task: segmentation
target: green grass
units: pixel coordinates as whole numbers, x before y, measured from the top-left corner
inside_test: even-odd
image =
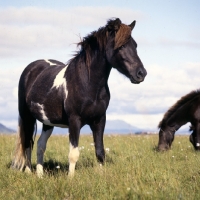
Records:
[[[132,135],[120,136],[114,136],[105,135],[104,140],[105,148],[109,148],[109,153],[107,150],[105,166],[100,167],[95,157],[94,146],[90,145],[93,141],[92,136],[80,136],[80,147],[85,147],[80,152],[80,157],[77,163],[75,176],[72,180],[68,179],[68,136],[51,136],[48,142],[45,157],[45,176],[41,179],[37,178],[35,173],[36,159],[36,145],[34,146],[32,159],[33,169],[33,173],[29,175],[9,168],[16,139],[16,135],[0,135],[0,199],[4,200],[15,199],[26,199],[35,200],[48,199],[71,200],[83,199],[88,200],[95,199],[103,200],[118,199],[122,200],[127,199],[188,199],[193,200],[200,199],[200,153],[194,151],[192,146],[189,141],[187,136],[176,136],[171,150],[163,153],[154,151],[158,141],[158,135],[148,135],[136,136]],[[55,168],[60,165],[59,169]]]

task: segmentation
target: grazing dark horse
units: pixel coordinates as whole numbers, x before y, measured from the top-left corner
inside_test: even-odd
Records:
[[[190,136],[190,141],[193,145],[196,150],[200,150],[200,90],[195,90],[197,91],[193,91],[188,94],[184,96],[173,105],[165,114],[162,120],[159,124],[158,127],[160,128],[159,135],[158,150],[169,150],[174,139],[174,135],[177,130],[182,126],[188,122],[190,122],[192,126],[191,127],[192,133]]]
[[[131,32],[135,25],[135,20],[129,25],[122,24],[119,18],[108,21],[105,27],[102,27],[88,35],[78,44],[81,48],[79,52],[69,61],[67,65],[55,60],[39,60],[31,63],[25,68],[20,78],[19,83],[19,140],[15,156],[13,162],[13,167],[22,170],[26,166],[25,171],[31,171],[31,153],[33,146],[34,127],[37,119],[43,123],[42,133],[37,144],[37,162],[36,171],[39,177],[43,175],[43,158],[47,141],[51,134],[54,126],[69,128],[69,139],[70,143],[69,160],[69,175],[73,175],[76,163],[79,157],[79,152],[78,147],[80,130],[85,124],[89,125],[93,133],[96,156],[99,162],[104,163],[105,155],[103,140],[104,129],[106,120],[106,110],[108,106],[110,98],[110,94],[108,86],[108,79],[112,67],[116,69],[130,79],[131,82],[137,84],[143,81],[147,73],[140,59],[137,54],[137,44],[131,36]]]

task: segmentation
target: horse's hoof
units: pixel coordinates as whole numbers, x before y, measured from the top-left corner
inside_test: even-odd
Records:
[[[30,174],[33,172],[31,170],[27,165],[24,171],[25,173]]]
[[[69,172],[68,174],[68,178],[69,180],[73,179],[74,175],[74,172]]]
[[[41,164],[37,164],[36,169],[36,173],[38,177],[39,178],[43,178],[44,173],[43,172],[43,166]]]

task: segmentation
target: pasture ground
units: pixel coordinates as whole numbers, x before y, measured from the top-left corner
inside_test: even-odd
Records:
[[[105,165],[101,167],[96,160],[95,155],[92,136],[81,135],[80,140],[80,157],[77,164],[75,177],[71,180],[67,177],[68,169],[68,135],[64,136],[51,136],[48,142],[47,149],[45,155],[45,176],[41,179],[37,178],[35,173],[36,159],[36,141],[34,146],[32,159],[33,169],[33,174],[26,174],[9,168],[17,135],[0,135],[0,200],[18,199],[23,200],[43,200],[41,199],[50,200],[77,200],[81,199],[90,200],[109,200],[114,199],[118,200],[133,199],[171,199],[187,199],[193,200],[200,199],[200,152],[195,152],[189,141],[188,136],[176,136],[171,150],[167,152],[162,153],[155,150],[158,140],[158,135],[105,135],[104,140],[106,152],[107,155]]]

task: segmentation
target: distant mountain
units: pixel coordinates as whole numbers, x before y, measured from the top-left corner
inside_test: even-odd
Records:
[[[109,134],[113,133],[122,134],[134,133],[139,132],[143,132],[143,130],[141,129],[131,125],[122,120],[107,120],[106,123],[105,129],[104,133]],[[64,134],[68,133],[68,128],[62,128],[54,127],[54,129],[53,133],[58,134]],[[87,134],[92,133],[92,132],[89,126],[87,125],[86,125],[81,129],[81,133],[83,134]],[[41,130],[38,130],[39,133],[41,133]]]
[[[4,133],[7,134],[12,133],[16,133],[16,131],[12,129],[8,128],[7,127],[0,123],[0,133]]]
[[[143,130],[139,128],[131,125],[126,122],[122,120],[107,120],[106,123],[105,129],[105,133],[132,133],[140,132]]]
[[[118,130],[125,129],[130,130],[134,129],[138,129],[138,128],[131,125],[122,120],[107,120],[106,123],[106,127],[104,127],[108,130],[113,129]]]

